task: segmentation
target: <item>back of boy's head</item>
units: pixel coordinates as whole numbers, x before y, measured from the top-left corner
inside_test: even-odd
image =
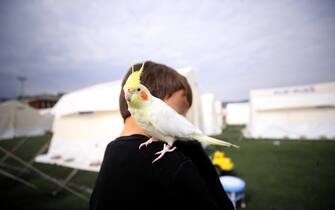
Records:
[[[172,96],[175,92],[180,90],[184,90],[186,95],[187,100],[190,107],[192,104],[192,91],[190,86],[186,78],[175,70],[165,65],[149,61],[145,61],[144,68],[141,78],[141,83],[147,87],[153,96],[164,100]],[[127,104],[124,95],[123,88],[121,88],[119,99],[119,106],[121,114],[125,121],[130,115]],[[132,71],[130,67],[122,82],[122,87],[123,87],[128,77]],[[139,63],[134,65],[134,70],[136,71],[140,69],[143,63]]]

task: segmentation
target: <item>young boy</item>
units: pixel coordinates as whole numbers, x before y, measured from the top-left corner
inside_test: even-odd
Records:
[[[214,168],[200,143],[193,141],[183,142],[178,140],[173,144],[178,148],[173,152],[167,153],[163,158],[152,164],[152,160],[156,157],[155,153],[163,149],[163,142],[154,142],[140,150],[139,145],[151,137],[140,127],[136,123],[128,111],[123,91],[121,90],[119,101],[121,114],[124,120],[124,128],[120,136],[109,144],[106,149],[104,158],[90,201],[90,210],[115,209],[142,209],[149,210],[153,209],[160,210],[167,209],[171,210],[178,209],[204,209],[208,210],[215,209],[225,209],[230,210],[234,209],[221,184]],[[185,116],[192,103],[192,91],[185,77],[181,75],[171,68],[167,66],[149,61],[145,63],[144,71],[141,77],[141,83],[147,87],[153,95],[163,100],[180,114]],[[131,72],[130,68],[122,81],[122,87]],[[138,64],[134,66],[135,71],[140,68],[142,64]]]

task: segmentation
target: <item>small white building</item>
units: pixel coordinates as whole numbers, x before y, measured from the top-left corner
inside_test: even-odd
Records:
[[[226,106],[226,123],[229,125],[246,125],[249,123],[250,113],[250,104],[246,102],[244,103],[228,103]]]
[[[201,99],[196,77],[195,73],[190,66],[185,68],[183,68],[177,69],[178,72],[186,77],[192,89],[192,105],[186,116],[187,119],[194,125],[202,130],[202,124],[201,105]]]
[[[251,110],[250,121],[247,127],[247,135],[254,138],[284,138],[297,139],[301,138],[312,139],[318,139],[322,138],[335,139],[335,82],[330,83],[314,84],[302,86],[267,89],[253,90],[250,93],[250,100]]]
[[[201,103],[202,123],[202,129],[205,134],[210,135],[214,135],[219,134],[222,132],[223,126],[223,116],[222,107],[220,102],[216,100],[215,95],[212,93],[201,94]]]

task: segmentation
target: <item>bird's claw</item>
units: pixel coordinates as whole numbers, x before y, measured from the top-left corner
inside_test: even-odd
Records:
[[[154,154],[160,155],[151,163],[153,163],[157,161],[162,158],[165,154],[165,153],[174,151],[176,148],[176,147],[171,148],[171,146],[167,144],[164,144],[164,146],[162,150]]]
[[[154,141],[154,138],[153,137],[151,138],[145,142],[140,144],[139,147],[140,150],[142,148],[140,147],[146,146],[146,147]]]

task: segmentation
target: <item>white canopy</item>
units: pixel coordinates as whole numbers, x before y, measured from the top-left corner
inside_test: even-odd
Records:
[[[214,135],[219,134],[222,132],[223,122],[222,117],[223,119],[222,107],[220,103],[215,99],[215,95],[212,93],[201,94],[201,98],[202,124],[203,132],[208,135]],[[219,106],[221,106],[220,108],[219,110]]]
[[[256,90],[251,90],[250,96],[253,100],[253,109],[261,111],[262,110],[288,109],[299,108],[311,108],[321,106],[335,106],[335,90],[334,83],[327,83],[323,84],[318,84],[303,86],[270,89]]]
[[[226,123],[230,125],[244,125],[248,124],[250,116],[250,104],[248,103],[228,103],[226,107]]]
[[[190,66],[185,68],[181,68],[177,70],[178,72],[186,77],[192,89],[192,94],[193,100],[192,105],[190,109],[187,114],[186,118],[194,125],[202,130],[203,130],[202,124],[201,107],[201,101],[200,94],[197,82],[196,83],[197,79],[195,73]]]
[[[123,121],[119,113],[119,95],[121,88],[121,80],[112,82],[96,85],[69,93],[63,96],[54,107],[52,111],[55,115],[53,127],[53,135],[48,153],[37,157],[35,161],[55,164],[78,169],[94,171],[98,171],[99,169],[106,145],[120,134],[123,125]]]
[[[47,108],[43,109],[40,109],[38,110],[39,114],[43,117],[44,121],[43,127],[48,131],[52,131],[52,127],[54,118],[54,116],[52,112],[52,108]]]
[[[0,104],[0,139],[6,139],[23,136],[28,136],[41,135],[45,133],[48,129],[48,123],[50,126],[50,118],[41,115],[38,110],[33,108],[28,105],[15,100],[11,101],[4,102]]]
[[[314,84],[302,86],[257,90],[252,90],[250,94],[251,112],[251,117],[247,134],[252,137],[273,138],[286,138],[284,137],[295,139],[299,138],[316,139],[324,138],[335,139],[335,82],[330,83]]]
[[[52,111],[56,115],[64,115],[76,113],[80,112],[105,111],[114,111],[119,109],[119,101],[118,99],[121,88],[121,81],[115,81],[113,82],[95,85],[90,87],[75,91],[67,94],[63,96],[55,106]]]

